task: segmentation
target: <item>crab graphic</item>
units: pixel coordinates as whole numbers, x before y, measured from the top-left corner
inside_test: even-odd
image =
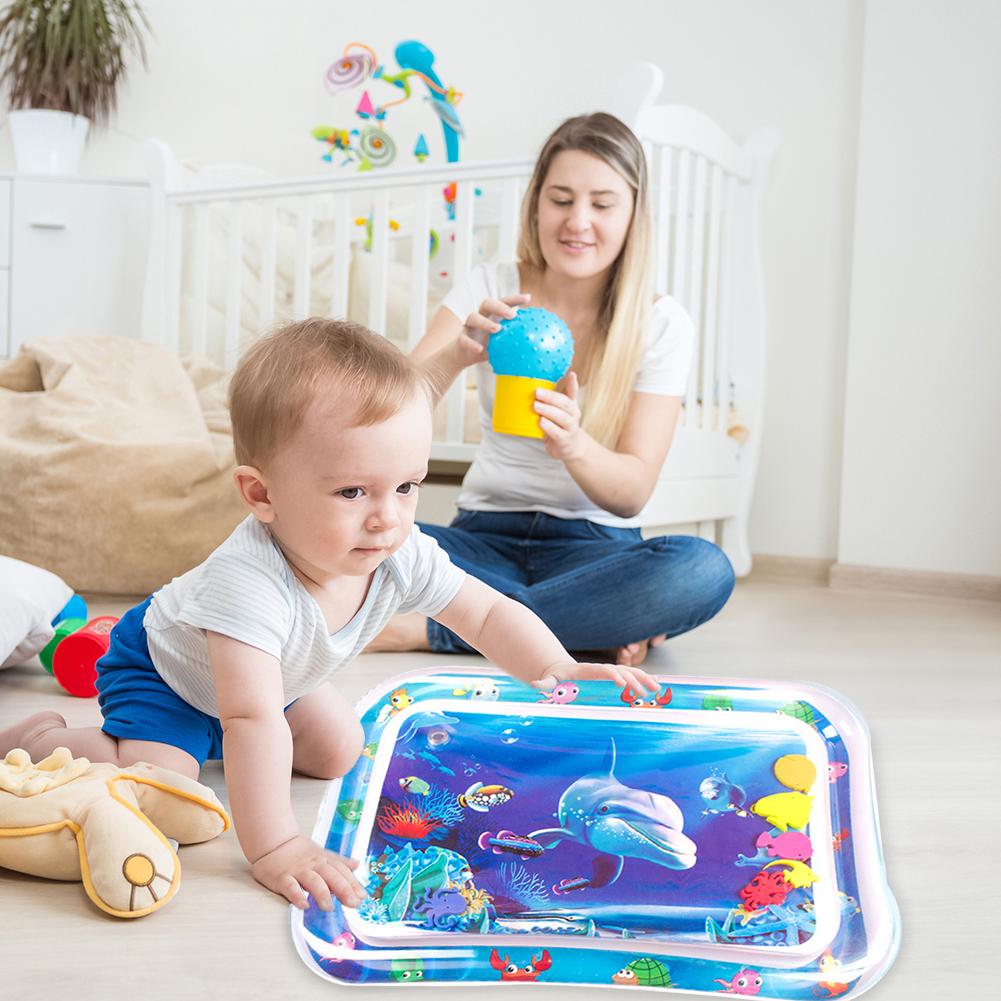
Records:
[[[538,960],[533,953],[530,965],[520,967],[516,964],[511,962],[507,954],[502,960],[495,947],[490,956],[490,965],[496,970],[502,971],[500,980],[510,982],[535,982],[539,975],[550,968],[552,964],[552,959],[548,950],[543,950]]]
[[[634,690],[631,686],[627,685],[620,694],[620,700],[627,705],[634,708],[655,708],[667,706],[671,702],[672,696],[672,690],[668,687],[654,696],[644,696]]]

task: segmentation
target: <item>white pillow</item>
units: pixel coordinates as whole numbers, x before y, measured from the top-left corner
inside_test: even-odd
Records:
[[[42,650],[55,633],[51,621],[62,609],[73,595],[73,590],[58,576],[46,570],[15,559],[0,556],[0,668],[23,664]]]

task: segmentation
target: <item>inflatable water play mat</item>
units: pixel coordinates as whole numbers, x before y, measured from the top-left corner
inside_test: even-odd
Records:
[[[566,683],[542,694],[500,673],[472,670],[409,674],[373,692],[358,705],[368,741],[357,766],[328,792],[313,836],[330,849],[357,859],[368,897],[358,909],[290,911],[299,954],[317,974],[342,984],[534,982],[663,988],[696,993],[790,999],[857,996],[883,976],[897,952],[899,919],[882,864],[867,728],[857,712],[832,691],[810,687],[671,678],[654,694],[621,691],[610,681]]]

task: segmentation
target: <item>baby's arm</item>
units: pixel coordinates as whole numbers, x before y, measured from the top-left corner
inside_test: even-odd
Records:
[[[300,834],[291,807],[292,738],[284,713],[281,673],[277,659],[256,648],[211,631],[206,634],[223,732],[224,764],[228,795],[238,839],[256,880],[304,910],[310,893],[321,909],[330,910],[332,890],[345,905],[357,906],[365,894],[350,870],[358,864],[325,849]]]
[[[619,665],[578,663],[573,660],[553,633],[537,615],[525,606],[503,595],[468,574],[454,599],[434,619],[455,633],[507,673],[540,689],[552,688],[562,681],[589,678],[605,678],[613,680],[622,687],[628,685],[638,692],[642,688],[658,690],[660,684],[642,670]]]

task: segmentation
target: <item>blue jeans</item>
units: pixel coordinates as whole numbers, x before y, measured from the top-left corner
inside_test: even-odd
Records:
[[[717,546],[693,536],[666,536],[643,540],[639,529],[608,527],[586,520],[566,520],[535,512],[460,512],[449,527],[420,523],[421,531],[435,538],[457,566],[536,612],[569,651],[612,649],[658,635],[677,636],[711,619],[727,602],[736,580],[730,562]],[[476,652],[449,630],[429,618],[428,637],[432,651],[447,653]]]

